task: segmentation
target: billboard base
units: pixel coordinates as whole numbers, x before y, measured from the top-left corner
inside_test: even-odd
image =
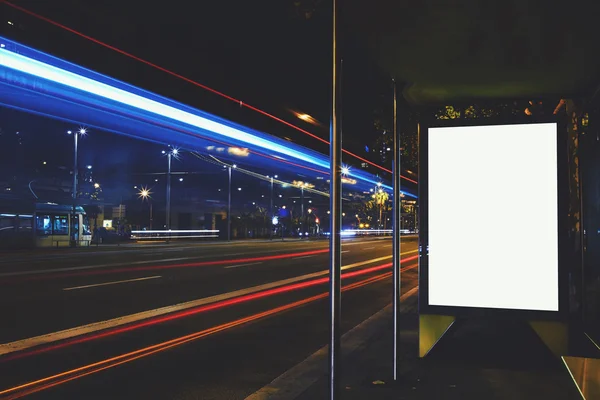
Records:
[[[569,329],[567,323],[559,321],[537,321],[533,320],[528,323],[542,341],[556,357],[560,357],[569,354]]]
[[[426,356],[448,330],[456,320],[455,316],[428,314],[419,314],[419,357],[422,358]]]

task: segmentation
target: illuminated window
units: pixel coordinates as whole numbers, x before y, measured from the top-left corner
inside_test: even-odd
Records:
[[[37,215],[36,218],[36,226],[37,234],[41,236],[50,235],[52,234],[52,230],[51,219],[49,215]]]
[[[52,217],[53,224],[52,225],[52,234],[55,235],[68,235],[69,231],[68,220],[68,216],[64,215],[56,215]]]

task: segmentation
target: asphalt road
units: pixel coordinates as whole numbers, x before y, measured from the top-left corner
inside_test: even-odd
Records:
[[[0,343],[0,398],[69,399],[243,399],[301,361],[327,343],[327,241],[283,242],[278,241],[208,245],[139,247],[39,254],[18,254],[0,259],[0,305],[3,318]],[[391,240],[387,239],[346,240],[343,245],[344,291],[342,299],[342,327],[347,331],[388,304],[391,296]],[[406,291],[416,285],[416,240],[408,239],[403,242],[404,263],[403,286]]]

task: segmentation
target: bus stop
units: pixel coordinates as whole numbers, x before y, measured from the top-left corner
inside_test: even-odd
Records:
[[[600,60],[590,28],[595,24],[591,2],[581,2],[558,9],[531,1],[511,1],[494,4],[459,4],[440,2],[409,4],[382,1],[365,8],[356,2],[333,2],[333,91],[331,143],[331,199],[332,221],[340,220],[339,191],[341,131],[339,99],[343,35],[349,25],[360,32],[382,67],[390,76],[394,92],[393,108],[396,140],[394,150],[394,210],[400,207],[400,153],[398,143],[402,128],[404,109],[419,113],[419,357],[426,357],[456,321],[474,319],[497,324],[526,323],[555,356],[561,359],[584,399],[598,397],[598,354],[587,349],[598,349],[598,246],[593,246],[600,233],[597,222],[598,180],[598,97]],[[330,280],[331,330],[329,360],[329,398],[339,399],[340,366],[339,293],[339,228],[332,224]],[[398,215],[395,211],[393,315],[393,380],[401,381],[400,245]],[[451,172],[462,167],[468,177],[460,183],[465,197],[473,199],[468,215],[462,215],[465,239],[458,253],[447,203],[453,189]],[[529,105],[518,113],[510,107],[525,100]],[[516,205],[506,208],[509,193]],[[436,112],[445,107],[445,116]]]

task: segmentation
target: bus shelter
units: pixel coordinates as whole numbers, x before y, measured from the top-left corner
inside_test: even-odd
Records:
[[[331,144],[332,221],[340,218],[339,191],[341,127],[339,73],[343,54],[342,37],[350,30],[362,38],[393,82],[394,146],[394,210],[400,209],[400,159],[398,126],[406,122],[402,109],[419,113],[419,276],[419,355],[424,358],[458,318],[516,319],[526,321],[555,355],[562,358],[585,398],[596,397],[598,359],[572,356],[581,337],[598,344],[599,271],[597,266],[599,230],[598,226],[598,129],[597,124],[600,58],[592,28],[596,24],[592,2],[579,1],[560,8],[533,1],[479,2],[448,2],[434,1],[414,3],[382,1],[365,6],[359,2],[333,0],[333,90]],[[330,398],[339,398],[339,252],[338,228],[332,223],[331,254],[331,277]],[[461,183],[470,212],[463,222],[465,239],[459,257],[453,235],[456,224],[449,217],[447,198],[452,189],[452,171],[463,167],[465,179]],[[400,261],[399,212],[394,211],[394,333],[393,376],[399,380],[400,348]],[[517,102],[529,103],[520,113],[504,112]],[[516,234],[520,242],[512,258],[507,250]],[[509,192],[516,200],[515,211],[502,202]],[[440,117],[439,109],[448,111]]]

